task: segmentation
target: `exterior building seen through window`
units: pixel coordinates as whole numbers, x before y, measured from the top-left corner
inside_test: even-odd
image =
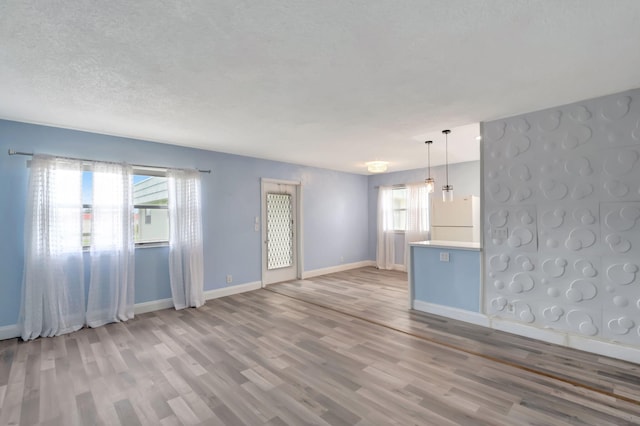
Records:
[[[168,195],[167,178],[162,176],[152,176],[136,174],[133,177],[134,231],[135,243],[138,245],[164,243],[168,242],[169,232],[168,203]],[[83,176],[83,210],[82,233],[82,247],[89,247],[91,243],[92,215],[91,211],[92,189],[92,175],[91,171],[84,171]]]

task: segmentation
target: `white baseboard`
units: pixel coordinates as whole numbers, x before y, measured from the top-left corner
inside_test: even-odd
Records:
[[[571,348],[626,361],[638,364],[640,359],[640,347],[634,347],[614,342],[580,336],[565,332],[537,327],[497,317],[493,317],[483,314],[434,304],[417,300],[413,300],[413,309],[478,325],[506,332]]]
[[[261,288],[261,282],[257,281],[244,284],[206,291],[204,293],[205,299],[209,300],[241,293],[256,290]],[[163,299],[139,303],[135,304],[134,309],[134,314],[138,315],[159,310],[172,308],[174,306],[171,298]],[[18,324],[12,325],[0,326],[0,340],[4,340],[14,338],[20,336],[20,330]]]
[[[403,264],[395,264],[393,265],[392,266],[392,270],[404,272],[406,272],[406,266]]]
[[[137,315],[170,308],[174,307],[172,298],[162,299],[158,300],[139,303],[135,304],[134,309],[134,314]]]
[[[2,326],[0,328],[0,340],[3,340],[15,338],[20,336],[20,329],[18,325],[16,324],[12,324],[14,325]]]
[[[487,327],[490,325],[490,319],[483,314],[469,311],[461,309],[443,306],[422,301],[414,300],[413,305],[413,309],[454,319]]]
[[[343,264],[330,267],[312,270],[302,272],[302,279],[305,279],[328,274],[345,271],[358,268],[369,266],[375,266],[375,261],[368,260],[346,264]]]
[[[205,299],[209,300],[232,295],[251,291],[259,289],[262,287],[261,281],[256,281],[247,283],[206,291],[204,293]]]

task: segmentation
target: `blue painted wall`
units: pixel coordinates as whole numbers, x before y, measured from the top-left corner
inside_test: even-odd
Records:
[[[303,184],[304,250],[303,266],[306,271],[370,259],[368,247],[368,177],[364,176],[171,145],[51,127],[0,120],[0,249],[0,326],[16,324],[19,312],[24,250],[23,236],[25,203],[28,179],[27,157],[6,155],[8,149],[57,155],[183,168],[213,169],[213,174],[202,176],[205,273],[205,291],[225,287],[227,274],[233,275],[234,285],[261,280],[261,232],[254,232],[254,217],[260,215],[260,177],[289,180],[301,180]],[[136,303],[170,297],[166,247],[137,249],[136,254]]]
[[[400,184],[423,182],[427,177],[426,168],[382,174],[369,176],[368,187],[368,238],[369,244],[368,255],[370,260],[375,260],[377,239],[377,205],[378,187]],[[475,195],[480,197],[480,161],[466,162],[449,165],[450,182],[454,187],[455,196]],[[436,182],[435,196],[441,196],[441,190],[445,177],[445,170],[444,166],[432,167],[431,173]],[[404,233],[397,233],[395,241],[395,249],[396,265],[404,264]]]
[[[421,247],[414,247],[412,255],[414,290],[414,299],[417,300],[475,312],[480,312],[480,251],[441,248]],[[440,262],[440,255],[443,252],[449,253],[449,262]]]

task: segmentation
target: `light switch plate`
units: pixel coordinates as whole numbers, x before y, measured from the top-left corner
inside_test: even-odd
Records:
[[[440,252],[440,261],[443,262],[449,262],[449,252]]]

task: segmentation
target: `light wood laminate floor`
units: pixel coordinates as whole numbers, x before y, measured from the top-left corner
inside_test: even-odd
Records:
[[[336,425],[569,424],[640,424],[640,377],[638,366],[436,317],[409,312],[406,308],[406,274],[363,269],[275,285],[270,288],[209,301],[200,309],[166,310],[137,316],[134,320],[26,343],[14,339],[0,342],[0,424],[46,425],[125,424],[282,425],[329,424]]]

